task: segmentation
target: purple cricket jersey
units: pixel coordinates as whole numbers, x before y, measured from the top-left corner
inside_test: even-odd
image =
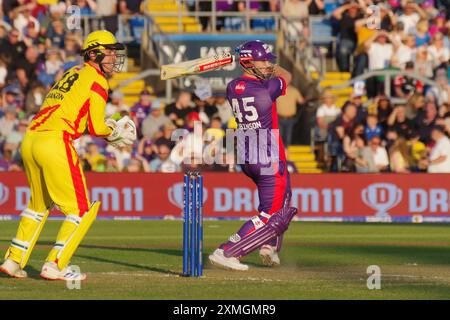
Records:
[[[286,86],[285,80],[281,77],[277,77],[266,80],[261,80],[249,77],[244,75],[231,81],[227,87],[227,98],[232,108],[237,123],[238,131],[245,132],[249,130],[254,130],[258,139],[258,145],[249,145],[248,138],[244,145],[244,140],[238,140],[238,154],[245,155],[245,162],[255,164],[255,162],[263,164],[267,164],[270,160],[262,157],[261,149],[268,150],[264,154],[269,156],[273,150],[277,153],[272,157],[281,160],[285,160],[285,154],[281,136],[271,136],[271,131],[275,131],[279,130],[276,106],[276,99],[280,96],[285,94]],[[270,145],[273,140],[277,146]],[[263,137],[263,133],[268,134]]]
[[[280,77],[276,77],[266,80],[261,80],[244,75],[231,81],[227,87],[227,98],[232,108],[238,127],[238,131],[244,132],[255,131],[259,141],[256,146],[249,143],[249,139],[237,139],[238,143],[237,148],[238,156],[244,154],[245,159],[239,159],[243,172],[253,180],[258,188],[260,204],[258,210],[270,214],[280,210],[290,198],[290,181],[287,169],[284,148],[280,134],[275,140],[271,139],[270,130],[279,129],[276,105],[276,99],[280,96],[285,94],[286,88],[286,81]],[[265,159],[261,159],[261,149],[263,154],[270,155],[275,149],[276,155],[275,172],[271,174],[264,174],[263,169],[273,165]],[[269,132],[266,139],[259,139],[263,132]],[[252,155],[255,149],[258,157],[256,162]],[[271,141],[275,141],[276,149],[272,146]]]

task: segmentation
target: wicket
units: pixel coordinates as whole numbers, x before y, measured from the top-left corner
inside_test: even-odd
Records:
[[[203,264],[202,260],[203,242],[203,178],[199,172],[187,172],[184,176],[184,200],[183,223],[183,276],[200,277],[203,273]]]

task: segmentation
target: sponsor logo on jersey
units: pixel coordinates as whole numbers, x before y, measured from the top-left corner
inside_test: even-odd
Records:
[[[244,91],[246,87],[246,85],[245,81],[241,81],[237,83],[235,87],[235,92],[238,94],[242,94]]]

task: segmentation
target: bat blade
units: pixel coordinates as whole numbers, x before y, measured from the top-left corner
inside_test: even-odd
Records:
[[[230,53],[226,52],[225,53],[219,54],[212,56],[205,57],[173,64],[161,65],[161,80],[165,80],[177,78],[185,76],[190,75],[198,74],[215,70],[225,66],[233,62],[233,57]]]

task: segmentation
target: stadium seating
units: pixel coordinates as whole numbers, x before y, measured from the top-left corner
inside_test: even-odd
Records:
[[[160,17],[156,16],[155,21],[159,26],[163,32],[168,33],[180,33],[184,32],[191,33],[201,32],[202,30],[201,24],[199,22],[195,17],[182,17],[179,24],[179,18],[176,16],[171,17],[163,16]],[[179,13],[181,10],[181,13],[187,13],[188,11],[185,5],[178,2],[174,0],[170,1],[157,0],[148,2],[147,11],[152,12]],[[179,27],[181,22],[181,28]]]
[[[310,146],[296,145],[292,145],[288,147],[288,160],[294,162],[297,169],[300,173],[320,173],[323,171],[318,167],[318,163],[315,159],[314,152]]]
[[[310,29],[312,33],[311,36],[312,43],[319,46],[320,45],[326,46],[330,45],[334,42],[335,38],[333,35],[333,31],[332,27],[331,22],[327,17],[321,16],[310,16]]]

